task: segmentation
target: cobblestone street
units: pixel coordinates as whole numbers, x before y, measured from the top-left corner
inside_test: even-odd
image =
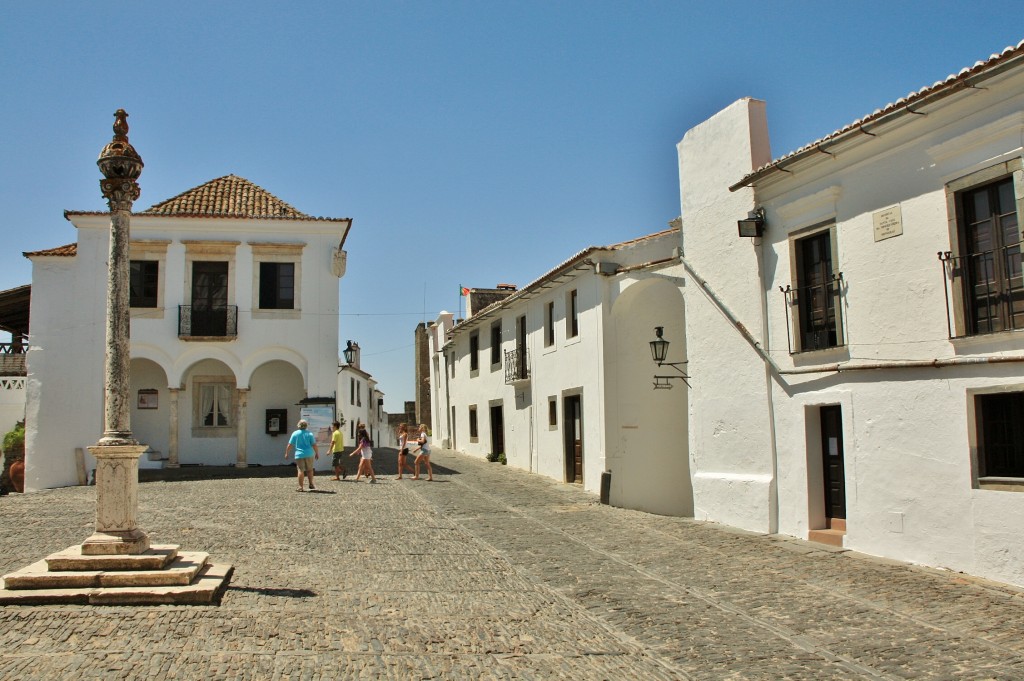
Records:
[[[884,561],[799,541],[735,531],[719,525],[609,508],[579,489],[502,466],[440,450],[435,453],[435,481],[395,480],[393,451],[378,458],[379,483],[335,482],[318,475],[319,493],[297,493],[289,469],[253,471],[217,479],[211,471],[181,469],[176,480],[143,482],[139,489],[140,522],[155,543],[175,543],[236,567],[221,607],[119,607],[49,606],[0,608],[0,679],[322,678],[451,679],[1024,679],[1024,591],[959,575]],[[9,573],[88,537],[93,525],[94,488],[69,488],[1,498],[0,572]]]

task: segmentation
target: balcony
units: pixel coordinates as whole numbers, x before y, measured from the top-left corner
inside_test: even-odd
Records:
[[[26,376],[26,354],[28,350],[28,345],[24,343],[0,343],[0,376]]]
[[[1022,263],[1022,242],[1017,242],[1004,247],[957,256],[948,251],[937,253],[943,270],[948,332],[950,339],[1024,329],[1024,279]]]
[[[232,340],[237,337],[237,306],[231,305],[211,308],[188,305],[180,305],[179,310],[179,321],[178,332],[179,338],[189,340],[215,340],[219,339]]]
[[[832,275],[830,279],[818,284],[796,287],[789,286],[778,288],[783,295],[786,312],[788,347],[790,355],[845,346],[842,297],[844,283],[843,276],[841,272]]]
[[[528,356],[525,348],[517,348],[505,352],[505,383],[509,385],[515,384],[531,380],[528,363]]]

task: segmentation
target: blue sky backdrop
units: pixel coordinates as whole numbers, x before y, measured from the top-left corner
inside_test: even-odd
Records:
[[[77,237],[63,210],[107,210],[98,190],[97,154],[111,136],[112,114],[119,107],[129,111],[130,139],[145,161],[138,211],[229,172],[247,178],[309,215],[354,218],[342,295],[341,338],[360,342],[364,368],[380,380],[389,412],[413,397],[413,330],[418,322],[459,306],[458,287],[527,283],[586,246],[614,243],[661,230],[680,213],[675,146],[686,130],[743,96],[767,100],[773,156],[780,156],[1023,39],[1019,2],[639,2],[569,1],[250,2],[6,3],[0,10],[0,203],[6,225],[0,272],[0,290],[31,283],[31,266],[21,253],[71,243]]]

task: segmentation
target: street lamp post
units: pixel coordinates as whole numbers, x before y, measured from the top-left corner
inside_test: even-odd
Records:
[[[107,285],[106,320],[104,432],[96,445],[88,448],[97,461],[96,480],[97,491],[96,530],[82,545],[82,553],[88,555],[135,554],[146,552],[150,545],[148,535],[137,526],[138,459],[147,448],[133,438],[130,427],[130,309],[129,300],[130,270],[129,251],[131,207],[141,193],[137,180],[145,164],[128,140],[127,112],[120,108],[115,114],[113,140],[104,147],[96,163],[105,177],[100,181],[101,191],[110,208],[110,236]]]

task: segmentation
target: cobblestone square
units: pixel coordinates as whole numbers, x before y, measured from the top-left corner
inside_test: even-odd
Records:
[[[435,451],[435,481],[394,480],[394,452],[378,450],[376,485],[318,477],[319,493],[296,493],[291,469],[180,469],[139,485],[139,522],[156,543],[175,543],[236,567],[222,605],[141,607],[15,606],[0,608],[0,678],[6,679],[333,679],[1024,679],[1024,591],[958,574],[900,564],[797,540],[748,533],[713,524],[606,507],[579,488],[443,450]],[[1,498],[0,572],[9,573],[84,539],[93,528],[94,488],[78,487]]]

